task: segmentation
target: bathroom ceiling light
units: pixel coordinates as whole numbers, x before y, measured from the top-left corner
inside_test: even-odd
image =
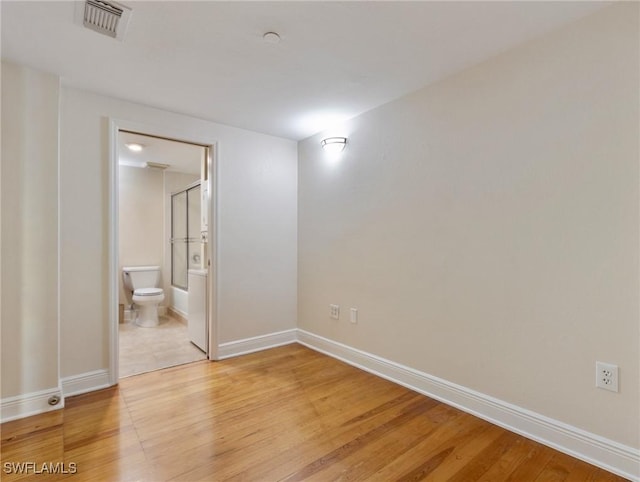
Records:
[[[326,138],[321,141],[321,144],[324,150],[330,152],[335,152],[333,153],[341,152],[345,148],[347,140],[345,137],[329,137],[331,138]]]
[[[128,143],[126,144],[125,144],[128,149],[134,152],[138,152],[142,151],[144,146],[142,144],[134,143]]]

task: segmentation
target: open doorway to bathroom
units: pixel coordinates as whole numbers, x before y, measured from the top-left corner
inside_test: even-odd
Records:
[[[118,160],[117,172],[118,222],[118,315],[119,376],[124,377],[177,365],[206,359],[208,343],[207,302],[207,283],[209,263],[208,236],[208,171],[209,147],[120,129],[117,138]]]

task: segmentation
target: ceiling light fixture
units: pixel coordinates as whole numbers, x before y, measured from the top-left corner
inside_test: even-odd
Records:
[[[279,43],[281,39],[278,33],[272,31],[264,33],[263,35],[263,39],[266,43],[275,44]]]
[[[125,144],[128,149],[134,152],[140,152],[142,151],[144,146],[142,144],[134,143],[128,143],[126,144]]]
[[[331,138],[326,138],[321,141],[321,145],[325,151],[334,153],[341,152],[345,148],[347,140],[345,137],[329,137]]]

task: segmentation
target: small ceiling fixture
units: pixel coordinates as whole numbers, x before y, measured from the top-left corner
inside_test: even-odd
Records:
[[[142,151],[144,146],[142,144],[134,143],[128,143],[126,144],[125,144],[128,149],[134,152],[140,152]]]
[[[276,44],[280,42],[281,38],[278,33],[272,31],[264,33],[263,36],[263,40],[267,43]]]
[[[145,167],[148,168],[155,169],[164,170],[170,167],[170,164],[151,162],[152,161],[148,161],[145,163]]]
[[[321,141],[321,145],[325,151],[337,153],[337,152],[341,152],[345,148],[347,140],[345,137],[329,137],[331,138],[326,138]]]

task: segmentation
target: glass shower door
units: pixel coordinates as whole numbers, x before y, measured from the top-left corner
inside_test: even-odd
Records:
[[[171,240],[172,285],[185,290],[188,290],[188,269],[201,268],[204,254],[203,247],[200,236],[200,220],[201,194],[200,184],[172,195],[171,200],[172,208],[171,225],[172,229]]]
[[[172,285],[186,290],[188,282],[187,277],[188,246],[187,239],[187,191],[183,191],[172,196],[172,215],[171,219],[172,225],[171,247],[172,251]]]

